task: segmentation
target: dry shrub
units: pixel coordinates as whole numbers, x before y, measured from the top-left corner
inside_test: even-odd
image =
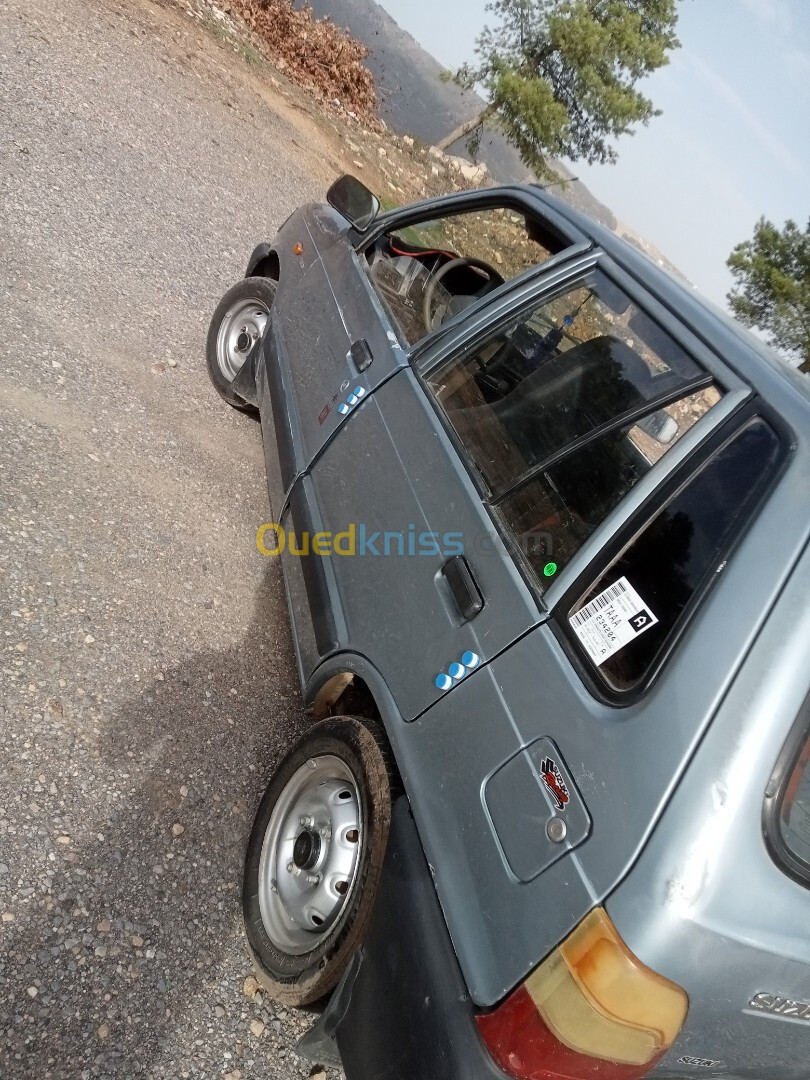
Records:
[[[338,99],[345,109],[367,119],[373,118],[376,112],[377,96],[373,76],[363,63],[370,51],[327,18],[316,20],[309,5],[299,9],[293,8],[291,0],[231,0],[231,8],[242,17],[264,44],[267,53],[281,70],[296,82],[328,99]]]

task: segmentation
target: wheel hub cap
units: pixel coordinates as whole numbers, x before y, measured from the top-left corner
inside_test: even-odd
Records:
[[[318,861],[321,845],[319,834],[308,831],[303,831],[298,835],[293,848],[293,863],[300,869],[312,869]]]

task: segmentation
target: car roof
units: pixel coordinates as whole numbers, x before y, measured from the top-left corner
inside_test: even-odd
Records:
[[[801,373],[719,307],[701,295],[697,289],[680,280],[646,254],[585,214],[544,190],[538,185],[521,185],[531,196],[541,215],[545,209],[551,209],[599,246],[614,262],[656,296],[659,301],[679,316],[687,318],[693,331],[735,371],[767,398],[772,390],[780,397],[787,391],[800,407],[810,411],[810,377]]]

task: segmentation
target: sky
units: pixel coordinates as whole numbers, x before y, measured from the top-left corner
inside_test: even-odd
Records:
[[[735,244],[750,238],[756,221],[763,215],[780,227],[790,217],[804,228],[810,216],[810,0],[680,0],[678,32],[682,47],[671,55],[671,62],[638,85],[664,114],[615,143],[620,159],[611,167],[568,162],[570,168],[621,220],[659,247],[709,298],[722,305],[733,280],[724,263]],[[474,57],[474,39],[489,19],[483,0],[378,0],[394,19],[442,63],[450,68]]]

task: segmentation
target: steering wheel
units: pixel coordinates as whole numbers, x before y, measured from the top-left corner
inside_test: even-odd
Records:
[[[488,279],[479,291],[468,295],[470,302],[474,299],[479,299],[505,282],[503,276],[489,264],[483,260],[472,257],[458,257],[447,262],[431,275],[424,291],[423,300],[423,314],[426,327],[431,331],[443,322],[443,317],[434,325],[438,313],[432,313],[432,306],[437,286],[450,271],[462,267],[470,267],[483,271]]]

